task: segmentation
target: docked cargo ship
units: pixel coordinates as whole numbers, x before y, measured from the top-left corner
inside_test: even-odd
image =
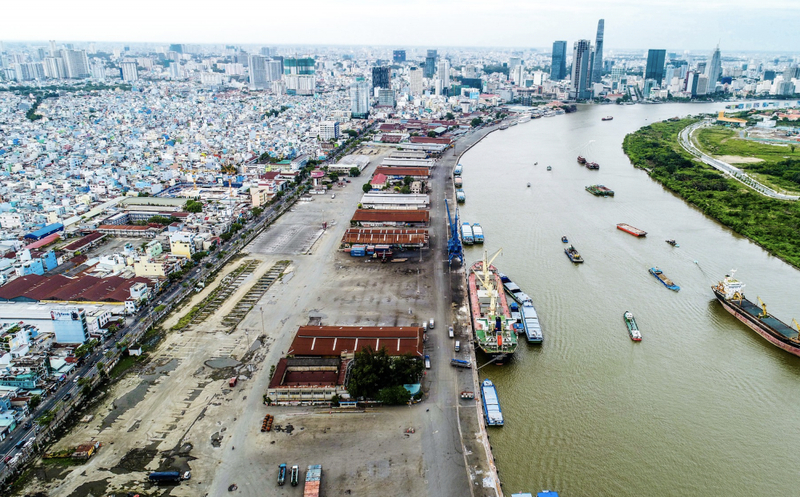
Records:
[[[496,388],[490,380],[487,379],[483,381],[481,389],[482,393],[482,400],[484,409],[485,419],[488,426],[504,426],[504,418],[500,406]]]
[[[482,228],[479,223],[474,223],[472,226],[473,235],[474,243],[476,244],[480,244],[484,243],[484,236]]]
[[[585,187],[586,190],[596,196],[601,196],[605,197],[609,196],[614,197],[614,191],[610,189],[603,185],[591,185]]]
[[[716,297],[725,309],[765,339],[774,345],[796,356],[800,356],[800,326],[797,325],[797,320],[792,320],[796,327],[792,327],[772,316],[767,312],[766,305],[759,299],[761,307],[746,299],[743,293],[744,283],[733,278],[735,271],[711,288]]]
[[[617,224],[617,229],[621,230],[637,237],[642,237],[646,236],[647,232],[643,230],[634,227],[628,224],[624,223]]]
[[[494,357],[496,362],[502,361],[505,356],[514,354],[517,346],[517,337],[514,332],[511,314],[500,275],[495,267],[490,264],[502,251],[498,251],[488,262],[485,250],[483,260],[473,263],[470,269],[468,279],[468,287],[473,327],[478,347],[485,353]]]

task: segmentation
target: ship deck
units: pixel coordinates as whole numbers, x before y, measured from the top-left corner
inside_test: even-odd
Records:
[[[793,328],[779,320],[771,316],[764,318],[757,317],[762,313],[762,308],[745,298],[741,302],[733,300],[729,302],[740,307],[743,311],[759,320],[783,336],[790,339],[796,339],[800,334],[797,329]]]

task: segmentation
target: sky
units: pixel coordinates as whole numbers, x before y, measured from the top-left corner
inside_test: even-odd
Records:
[[[800,48],[800,0],[368,0],[29,0],[0,3],[0,15],[5,19],[0,28],[0,41],[37,40],[119,42],[263,44],[268,45],[356,45],[449,47],[458,46],[549,48],[554,40],[566,40],[570,44],[581,38],[594,40],[598,19],[605,18],[605,49],[630,49],[711,50],[719,43],[722,51],[792,51]]]

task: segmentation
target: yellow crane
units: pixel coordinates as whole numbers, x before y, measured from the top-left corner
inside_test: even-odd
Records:
[[[762,314],[759,314],[758,318],[765,318],[769,316],[766,305],[757,295],[757,299],[759,303],[762,308]]]

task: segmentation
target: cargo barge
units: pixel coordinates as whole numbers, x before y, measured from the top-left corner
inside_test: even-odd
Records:
[[[772,344],[796,356],[800,356],[800,327],[794,319],[795,327],[790,326],[767,313],[766,305],[759,299],[761,307],[746,299],[743,292],[744,284],[733,277],[735,271],[712,287],[715,296],[726,310],[762,337]]]
[[[504,419],[498,397],[496,388],[490,380],[487,379],[483,381],[481,389],[482,391],[482,399],[485,417],[486,422],[488,426],[504,426]]]
[[[618,229],[637,237],[643,237],[647,235],[646,231],[636,228],[628,224],[624,223],[620,223],[616,225]]]
[[[586,190],[596,196],[609,197],[607,196],[614,197],[614,191],[610,189],[603,185],[592,185],[584,187]]]
[[[473,232],[469,222],[462,223],[461,232],[462,243],[465,245],[473,245],[474,241]]]
[[[672,282],[668,277],[666,277],[660,269],[656,267],[649,268],[650,273],[657,279],[666,287],[671,290],[676,291],[676,292],[680,290],[680,287]]]
[[[531,299],[527,299],[522,304],[520,310],[525,333],[528,343],[540,344],[543,340],[543,335],[540,321]]]
[[[465,192],[461,189],[456,190],[456,199],[458,203],[464,203],[466,198]]]
[[[507,356],[513,355],[517,347],[517,337],[514,332],[511,314],[500,275],[495,267],[490,263],[501,253],[501,249],[488,262],[485,250],[483,260],[473,263],[468,273],[468,288],[473,328],[478,347],[483,352],[493,357],[494,361],[499,363]]]
[[[633,315],[630,311],[626,311],[623,316],[625,322],[628,329],[629,335],[632,341],[641,341],[642,337],[637,325],[635,319]]]
[[[484,243],[484,236],[482,228],[479,223],[474,223],[472,226],[473,235],[474,243],[476,244],[480,244]]]

